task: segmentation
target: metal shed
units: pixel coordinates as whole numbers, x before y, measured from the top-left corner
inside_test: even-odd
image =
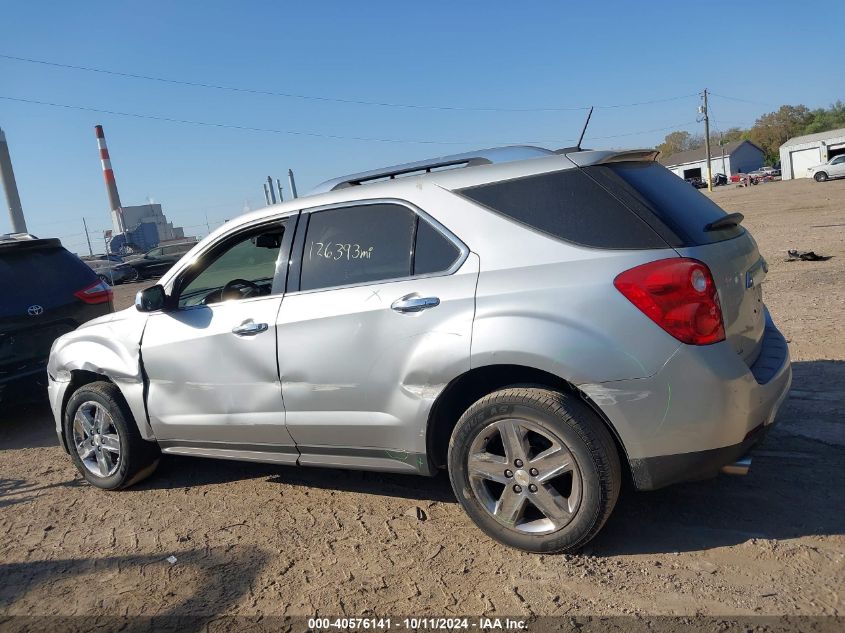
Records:
[[[763,150],[749,140],[730,142],[722,146],[715,145],[711,147],[711,166],[713,175],[722,173],[729,177],[740,172],[747,173],[763,167],[764,155]],[[682,178],[699,178],[703,180],[707,179],[706,154],[705,147],[681,152],[659,159],[662,164]]]
[[[845,128],[791,138],[779,148],[781,162],[782,176],[784,180],[808,177],[808,168],[824,163],[836,156],[845,153]]]

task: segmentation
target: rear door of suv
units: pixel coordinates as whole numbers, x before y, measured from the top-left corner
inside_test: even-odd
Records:
[[[403,471],[424,470],[425,434],[418,421],[425,420],[435,395],[455,376],[469,369],[474,297],[479,268],[478,258],[444,227],[412,206],[398,201],[376,201],[316,210],[304,214],[297,233],[287,291],[277,322],[279,366],[288,428],[301,454],[300,464],[345,465]]]

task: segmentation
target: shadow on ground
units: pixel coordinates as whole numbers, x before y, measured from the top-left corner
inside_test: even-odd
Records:
[[[196,549],[177,552],[177,562],[173,566],[161,555],[132,555],[97,558],[93,556],[82,559],[63,559],[0,564],[0,612],[18,603],[29,594],[34,601],[41,592],[54,592],[53,584],[69,582],[89,588],[87,597],[100,606],[87,615],[81,605],[71,605],[71,611],[81,612],[78,616],[13,617],[6,619],[0,614],[0,627],[4,631],[60,630],[65,631],[120,630],[125,632],[170,630],[187,632],[205,630],[213,616],[197,617],[206,614],[224,613],[236,605],[250,591],[251,585],[268,560],[268,556],[260,550],[250,546],[239,545],[221,550]],[[166,592],[173,584],[172,579],[182,579],[181,585],[191,584],[192,590],[181,595],[171,590],[162,596],[128,595],[118,600],[108,579],[115,573],[140,574]],[[147,600],[155,602],[155,617],[126,618],[98,614],[109,611],[103,600],[110,600],[115,614],[130,612],[150,612]]]

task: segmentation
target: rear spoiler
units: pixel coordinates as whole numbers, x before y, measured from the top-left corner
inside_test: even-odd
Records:
[[[46,238],[42,239],[31,237],[23,238],[0,239],[0,251],[25,250],[32,249],[51,248],[62,247],[61,241],[57,238]],[[0,238],[6,238],[6,236],[0,236]]]
[[[659,154],[659,150],[653,149],[611,150],[583,150],[579,151],[574,148],[563,148],[554,153],[563,154],[577,165],[583,166],[624,162],[654,162]]]

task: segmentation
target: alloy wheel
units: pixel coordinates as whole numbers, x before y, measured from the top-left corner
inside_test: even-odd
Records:
[[[543,534],[558,530],[568,524],[576,515],[582,498],[582,478],[580,470],[570,450],[557,435],[537,423],[520,419],[504,419],[491,423],[480,431],[471,444],[467,459],[467,471],[471,487],[476,497],[487,512],[503,525],[522,533]]]
[[[119,433],[110,414],[103,405],[98,402],[91,400],[83,403],[78,407],[73,420],[73,443],[79,457],[87,471],[94,475],[103,478],[113,475],[119,467],[121,454]]]

